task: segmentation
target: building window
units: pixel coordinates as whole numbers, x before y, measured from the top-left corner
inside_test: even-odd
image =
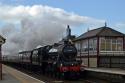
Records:
[[[96,51],[97,49],[97,39],[94,39],[93,42],[93,50]]]
[[[111,51],[111,39],[107,38],[106,38],[106,49],[105,47],[106,51]]]
[[[100,43],[101,41],[100,46],[100,50],[103,51],[122,51],[123,49],[123,42],[122,38],[101,38],[100,41],[101,39]]]
[[[79,53],[80,51],[80,42],[77,42],[75,45],[78,51]]]
[[[88,50],[88,43],[85,39],[83,42],[82,40],[82,52],[84,52]]]
[[[89,41],[89,51],[96,51],[97,49],[97,39],[95,38],[91,39]]]
[[[101,38],[101,45],[100,43],[101,47],[100,45],[101,51],[105,51],[106,41],[105,43],[105,38]]]
[[[90,39],[89,42],[89,51],[93,51],[93,39]]]
[[[112,51],[117,51],[117,40],[116,39],[112,39]]]
[[[117,42],[117,49],[118,51],[122,51],[123,49],[122,50],[123,46],[123,42],[122,39],[118,39]]]

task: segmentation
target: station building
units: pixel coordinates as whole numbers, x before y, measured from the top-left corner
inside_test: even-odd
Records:
[[[109,27],[105,26],[103,27],[101,27],[96,29],[90,30],[87,32],[83,34],[76,38],[75,38],[74,42],[77,48],[78,52],[77,59],[83,60],[82,61],[82,63],[88,67],[99,67],[116,68],[125,68],[125,50],[124,52],[125,48],[125,34],[124,34]]]

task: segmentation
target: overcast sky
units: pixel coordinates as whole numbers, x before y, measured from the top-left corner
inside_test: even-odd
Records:
[[[62,37],[64,36],[64,34],[67,24],[69,24],[70,25],[72,30],[72,34],[79,35],[85,32],[89,29],[97,28],[103,26],[104,26],[106,20],[108,26],[112,28],[122,32],[125,33],[125,10],[124,12],[125,4],[124,6],[125,1],[123,0],[0,0],[0,34],[6,38],[7,39],[6,43],[3,47],[3,51],[7,54],[16,52],[22,50],[28,50],[34,48],[38,45],[49,44],[51,44],[57,41]]]

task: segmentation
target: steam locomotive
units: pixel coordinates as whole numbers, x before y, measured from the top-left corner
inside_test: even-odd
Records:
[[[74,45],[67,41],[65,41],[64,44],[54,44],[50,50],[48,52],[48,56],[46,56],[46,60],[47,61],[43,62],[46,66],[47,64],[47,67],[44,66],[46,70],[44,71],[46,72],[50,72],[51,75],[54,75],[60,78],[79,78],[81,70],[81,66],[79,65],[81,65],[81,61],[76,60],[77,50]]]
[[[18,53],[18,56],[10,58],[4,57],[3,59],[4,63],[9,63],[10,65],[10,63],[14,65],[17,65],[18,67],[22,67],[26,69],[31,70],[36,72],[37,71],[41,71],[43,75],[44,74],[48,74],[52,76],[54,76],[60,78],[75,78],[75,79],[80,77],[80,73],[84,71],[84,67],[82,65],[81,67],[81,62],[80,60],[76,60],[77,53],[77,49],[76,48],[69,40],[65,40],[65,41],[62,42],[64,43],[56,43],[52,45],[48,45],[33,49],[34,50],[28,51],[23,51]]]

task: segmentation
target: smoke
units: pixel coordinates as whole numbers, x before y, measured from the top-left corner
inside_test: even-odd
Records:
[[[77,26],[81,25],[85,23],[91,24],[95,23],[99,24],[104,22],[103,20],[99,20],[87,17],[77,15],[77,14],[67,12],[63,10],[58,8],[54,8],[47,6],[37,5],[33,5],[35,6],[1,6],[0,9],[0,21],[2,21],[4,22],[4,26],[1,27],[0,31],[1,35],[5,37],[6,38],[6,42],[3,46],[3,53],[6,54],[11,54],[17,53],[22,50],[31,50],[35,48],[39,45],[43,45],[54,44],[52,43],[57,42],[65,35],[63,35],[65,31],[67,24],[68,24],[72,26]]]
[[[50,22],[52,21],[42,22],[40,21],[42,20],[38,20],[38,19],[34,21],[35,20],[23,19],[21,22],[21,28],[18,28],[17,30],[16,26],[13,25],[15,24],[8,24],[2,28],[1,32],[5,37],[6,35],[6,40],[7,38],[5,45],[3,45],[3,51],[7,54],[13,54],[22,50],[30,50],[37,47],[39,45],[43,45],[54,44],[52,43],[59,41],[63,36],[63,34],[65,30],[66,25],[65,27],[63,24],[55,23]]]

